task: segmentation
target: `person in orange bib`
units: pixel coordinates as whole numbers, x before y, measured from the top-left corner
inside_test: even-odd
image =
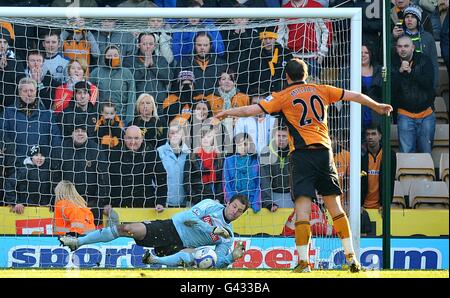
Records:
[[[65,180],[61,180],[55,188],[55,205],[53,223],[54,234],[61,235],[69,234],[73,236],[84,235],[94,230],[95,230],[94,219],[93,213],[91,211],[87,206],[85,201],[76,190],[75,186],[72,182]]]

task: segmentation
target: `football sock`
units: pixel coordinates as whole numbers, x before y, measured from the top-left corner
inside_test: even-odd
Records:
[[[109,227],[103,228],[99,230],[96,230],[90,233],[85,236],[81,237],[78,238],[78,246],[95,243],[104,242],[108,242],[113,240],[119,237],[118,231],[117,230],[117,226],[114,225]]]
[[[345,213],[341,213],[343,214],[338,215],[333,218],[333,224],[336,231],[342,242],[343,247],[346,255],[350,254],[354,254],[354,251],[352,241],[352,237],[351,233],[348,219]]]
[[[309,221],[297,221],[295,224],[295,239],[297,250],[299,254],[299,260],[301,260],[309,262],[309,244],[311,236],[311,229]]]

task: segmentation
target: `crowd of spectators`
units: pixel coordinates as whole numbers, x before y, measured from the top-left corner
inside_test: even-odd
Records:
[[[68,19],[67,29],[46,28],[0,21],[0,106],[1,202],[21,214],[26,205],[53,205],[52,190],[62,179],[73,182],[98,222],[103,210],[113,207],[153,207],[159,212],[168,207],[186,207],[208,198],[225,203],[236,193],[247,194],[254,213],[265,207],[274,213],[279,208],[293,208],[289,187],[289,150],[286,124],[277,116],[263,115],[235,120],[227,119],[219,124],[211,122],[212,116],[225,109],[257,103],[286,86],[284,64],[293,57],[302,57],[309,66],[312,82],[322,82],[322,71],[329,66],[334,43],[346,40],[332,21],[320,19],[277,27],[252,28],[246,18],[230,20],[231,29],[221,30],[213,20],[186,18],[175,23],[159,18],[149,18],[147,28],[135,34],[116,30],[119,20],[102,20],[99,30],[85,30],[85,19]],[[434,97],[439,86],[438,63],[435,41],[440,40],[444,59],[448,66],[448,36],[442,33],[449,29],[440,23],[448,24],[448,0],[430,8],[429,1],[393,0],[391,12],[393,49],[392,70],[392,100],[397,112],[394,121],[399,127],[400,152],[431,152],[435,121],[433,109]],[[362,91],[378,101],[382,101],[381,80],[382,7],[376,6],[379,1],[249,0],[122,1],[80,0],[80,6],[155,7],[314,7],[354,6],[363,7]],[[48,6],[68,6],[66,1],[42,1],[32,0],[1,4]],[[368,110],[364,110],[361,122],[365,129],[381,123],[379,118]],[[345,144],[334,145],[336,160],[347,159]],[[339,173],[343,177],[348,175],[344,167]],[[203,30],[190,31],[185,29],[198,27]]]

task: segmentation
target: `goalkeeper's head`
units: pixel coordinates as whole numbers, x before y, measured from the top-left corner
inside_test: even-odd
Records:
[[[285,65],[286,78],[289,84],[296,82],[306,81],[306,80],[308,76],[308,67],[307,65],[302,59],[298,58],[293,58]]]
[[[227,203],[224,211],[224,215],[227,221],[230,222],[235,220],[241,216],[249,207],[249,202],[247,196],[240,194],[235,194]]]

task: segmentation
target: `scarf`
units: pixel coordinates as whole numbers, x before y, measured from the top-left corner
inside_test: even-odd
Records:
[[[197,154],[201,161],[202,177],[202,183],[205,184],[212,183],[216,182],[216,173],[214,167],[214,162],[217,156],[216,152],[206,152],[202,147]]]
[[[273,55],[272,60],[268,62],[271,73],[271,76],[274,76],[275,72],[275,64],[279,63],[278,62],[278,48],[275,48],[274,51]]]
[[[220,96],[223,100],[224,101],[223,106],[223,111],[231,109],[232,105],[232,98],[236,95],[237,91],[236,88],[234,88],[228,92],[223,92],[219,87],[218,92]]]

